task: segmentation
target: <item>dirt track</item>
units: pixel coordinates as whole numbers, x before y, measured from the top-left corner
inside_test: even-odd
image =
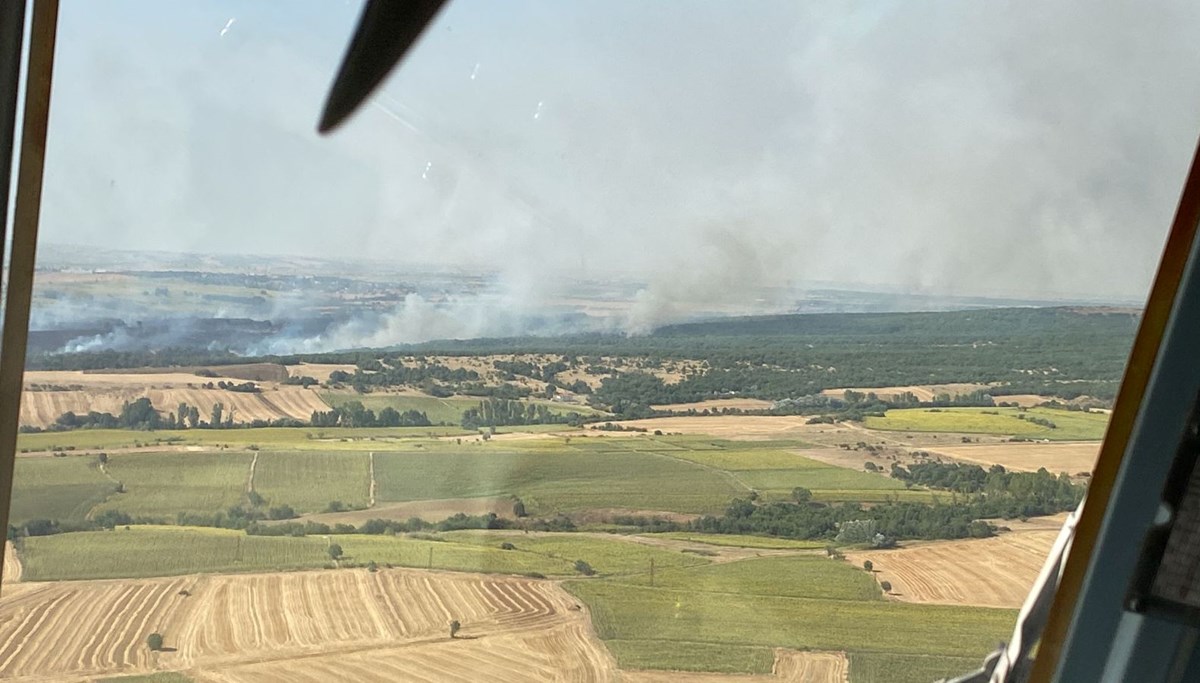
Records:
[[[0,601],[0,677],[17,680],[48,680],[178,669],[197,679],[218,681],[327,680],[335,669],[346,680],[421,680],[418,671],[436,672],[437,680],[615,680],[615,663],[592,633],[588,614],[554,583],[514,578],[406,570],[343,570],[335,571],[56,583]],[[144,646],[147,633],[162,632],[169,650],[154,655]],[[450,641],[446,627],[453,618],[463,622],[460,638]]]
[[[22,573],[22,566],[16,554],[16,552],[11,542],[6,541],[4,547],[3,570],[3,584],[14,583],[20,581]]]

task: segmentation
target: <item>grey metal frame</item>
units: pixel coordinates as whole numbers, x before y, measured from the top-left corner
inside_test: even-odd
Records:
[[[1200,662],[1191,661],[1197,638],[1197,629],[1157,617],[1127,612],[1124,603],[1142,548],[1141,543],[1154,520],[1166,479],[1200,387],[1200,239],[1193,242],[1153,370],[1128,443],[1084,579],[1053,680],[1063,682],[1200,680]]]

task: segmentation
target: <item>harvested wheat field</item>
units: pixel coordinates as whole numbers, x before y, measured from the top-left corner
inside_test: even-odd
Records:
[[[569,623],[522,632],[475,636],[466,629],[453,641],[442,634],[412,645],[324,655],[297,660],[277,660],[191,674],[196,680],[217,683],[271,683],[284,680],[294,683],[323,683],[330,680],[439,682],[444,681],[515,683],[530,681],[561,681],[596,682],[618,680],[614,662],[585,623]]]
[[[690,416],[655,418],[625,421],[620,422],[623,427],[642,428],[650,432],[660,430],[665,433],[700,434],[717,438],[753,440],[799,438],[808,433],[828,431],[829,425],[807,425],[808,416],[767,416],[720,415],[716,416]],[[637,434],[634,432],[606,432],[610,437],[625,434]]]
[[[919,401],[926,402],[934,401],[936,394],[948,394],[952,396],[972,393],[976,391],[989,389],[988,385],[982,384],[955,383],[948,384],[901,386],[866,388],[843,388],[822,390],[822,394],[830,397],[843,398],[846,391],[852,391],[865,394],[874,393],[879,397],[885,399],[908,392],[914,394]]]
[[[651,406],[652,409],[662,411],[685,412],[689,410],[701,411],[706,410],[718,412],[722,409],[755,410],[765,410],[772,407],[773,402],[761,399],[745,398],[730,398],[728,399],[715,399],[697,402],[657,405]]]
[[[68,411],[84,416],[90,411],[120,414],[123,403],[147,396],[155,409],[165,416],[169,412],[174,412],[181,402],[198,408],[203,419],[207,420],[213,405],[219,402],[225,406],[225,414],[232,410],[235,423],[246,423],[257,419],[270,420],[288,417],[306,421],[310,419],[312,412],[328,410],[328,406],[316,392],[297,387],[264,385],[259,393],[237,392],[218,389],[189,388],[183,387],[159,388],[135,388],[93,387],[77,391],[27,391],[23,393],[20,414],[20,424],[46,427],[52,424],[59,416]]]
[[[782,649],[776,649],[772,675],[744,675],[704,674],[689,672],[634,671],[622,672],[622,681],[630,683],[843,683],[848,680],[848,661],[844,652],[800,651]]]
[[[933,542],[892,550],[873,550],[846,552],[846,559],[860,568],[866,559],[872,562],[876,579],[889,581],[893,586],[892,597],[907,602],[1013,608],[1022,606],[1059,532],[1053,528],[1008,532],[992,538]]]
[[[516,578],[405,570],[344,570],[336,571],[54,583],[39,591],[0,600],[0,677],[17,680],[46,680],[176,669],[207,680],[301,680],[328,655],[329,666],[345,667],[348,661],[362,660],[361,673],[350,680],[416,680],[405,671],[436,670],[440,679],[481,680],[604,680],[611,677],[614,664],[592,633],[587,613],[554,583]],[[152,655],[145,646],[146,635],[156,631],[164,635],[167,651]],[[446,625],[454,618],[464,624],[459,639],[450,642]]]
[[[951,445],[925,449],[960,460],[977,463],[986,467],[998,463],[1009,470],[1034,472],[1043,467],[1053,473],[1065,472],[1072,475],[1092,472],[1100,449],[1100,441],[1087,442],[1037,443],[1018,442],[995,444]]]

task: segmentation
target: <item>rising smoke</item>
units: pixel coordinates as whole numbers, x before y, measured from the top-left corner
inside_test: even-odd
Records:
[[[635,2],[494,5],[483,1],[456,0],[378,98],[332,138],[317,139],[313,123],[355,17],[354,9],[314,2],[292,12],[248,5],[232,25],[227,9],[169,5],[146,0],[115,8],[76,3],[64,7],[47,175],[44,238],[61,242],[198,251],[382,258],[396,265],[451,266],[500,272],[500,286],[484,295],[440,300],[409,298],[390,315],[346,323],[295,343],[326,348],[532,331],[572,279],[616,277],[646,283],[612,324],[632,333],[727,306],[786,311],[786,293],[799,282],[826,281],[935,293],[1139,300],[1145,294],[1197,135],[1200,6],[1185,0],[1053,3],[884,2],[865,6],[783,2],[678,6]]]

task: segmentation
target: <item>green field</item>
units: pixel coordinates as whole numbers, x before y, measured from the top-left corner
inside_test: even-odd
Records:
[[[207,572],[216,573],[320,568],[329,565],[328,543],[338,543],[344,550],[343,562],[403,566],[477,572],[523,574],[535,572],[549,576],[577,576],[575,560],[584,560],[602,575],[632,574],[647,570],[652,559],[657,567],[668,568],[707,564],[707,560],[696,555],[655,548],[616,539],[566,534],[526,535],[466,533],[421,537],[399,536],[341,535],[297,537],[249,536],[240,531],[191,527],[159,526],[134,526],[111,531],[79,532],[23,539],[21,551],[25,580],[36,581],[152,577]],[[517,549],[501,550],[500,543],[510,541]]]
[[[337,428],[301,428],[245,428],[210,430],[202,429],[145,431],[110,429],[80,429],[71,431],[22,434],[18,435],[18,450],[24,452],[37,452],[59,450],[106,450],[167,445],[188,445],[215,448],[225,447],[239,449],[256,446],[278,450],[379,450],[381,443],[394,444],[402,448],[405,442],[439,436],[461,436],[475,433],[455,427]]]
[[[585,534],[524,534],[517,532],[488,532],[462,531],[442,534],[444,538],[458,543],[479,544],[496,547],[503,542],[510,542],[519,551],[567,561],[573,565],[575,560],[584,560],[602,575],[648,573],[650,560],[654,561],[656,569],[674,568],[708,564],[708,560],[694,554],[662,549],[613,537],[608,538]]]
[[[52,519],[62,521],[79,521],[85,518],[89,511],[115,492],[117,485],[100,471],[96,457],[66,457],[62,458],[18,458],[15,467],[12,507],[10,513],[10,524],[19,525],[32,519]]]
[[[851,683],[925,683],[968,673],[982,667],[982,657],[941,656],[859,652],[849,654]]]
[[[821,558],[762,558],[697,568],[659,572],[653,588],[644,576],[568,582],[566,587],[589,605],[597,631],[614,652],[622,668],[672,668],[740,673],[769,673],[771,660],[759,648],[783,647],[901,655],[981,658],[1010,633],[1017,613],[1013,610],[909,604],[882,600],[867,573],[843,563]],[[702,656],[694,656],[697,644],[704,644]]]
[[[866,572],[851,568],[842,562],[831,560],[822,554],[811,554],[786,557],[770,557],[695,567],[656,569],[652,585],[658,588],[705,593],[735,592],[744,596],[816,598],[831,600],[882,601],[882,593],[875,580]],[[614,583],[644,587],[651,587],[651,577],[644,573],[636,576],[614,579]]]
[[[723,509],[731,498],[746,492],[725,474],[657,454],[629,452],[582,454],[569,451],[549,452],[498,450],[494,447],[453,453],[376,453],[375,462],[379,501],[394,501],[511,495],[520,496],[531,514],[613,507],[686,512],[716,512]]]
[[[364,407],[377,412],[386,407],[390,407],[400,412],[415,410],[424,413],[433,424],[460,425],[463,411],[479,406],[481,399],[477,398],[457,396],[445,398],[438,398],[430,396],[344,393],[334,392],[324,392],[320,395],[329,405],[340,406],[352,401],[360,401]],[[577,413],[587,415],[604,414],[587,406],[572,405],[547,401],[530,400],[526,402],[547,406],[553,412],[562,414]]]
[[[1014,408],[914,408],[889,410],[884,417],[867,417],[864,422],[865,427],[879,430],[1002,435],[1037,439],[1064,440],[1098,440],[1102,438],[1109,418],[1104,414],[1041,408],[1031,408],[1025,411]],[[1029,422],[1029,416],[1048,420],[1056,425],[1054,429]]]
[[[243,448],[219,449],[224,442],[195,447],[207,450],[159,452],[111,452],[108,472],[125,486],[126,492],[108,495],[116,484],[96,469],[94,456],[19,459],[14,518],[80,519],[91,510],[119,510],[128,514],[173,519],[178,512],[214,514],[246,500],[252,459],[257,455],[253,487],[271,506],[290,505],[299,513],[322,512],[335,499],[352,508],[365,508],[369,501],[369,453],[374,453],[377,503],[501,496],[520,496],[531,515],[545,515],[601,509],[720,514],[732,499],[757,491],[764,501],[789,500],[793,487],[806,487],[822,502],[882,502],[892,498],[931,503],[939,494],[919,489],[905,489],[900,481],[880,475],[831,466],[782,450],[781,446],[697,440],[693,437],[612,438],[579,436],[511,441],[492,441],[375,436],[388,430],[336,430],[348,436],[334,438],[324,430],[292,429],[186,431],[207,439],[216,435],[246,437]],[[156,433],[82,430],[65,434],[146,439]]]
[[[143,515],[174,519],[177,512],[208,513],[224,510],[242,502],[250,472],[251,453],[228,453],[148,453],[126,454],[110,457],[107,467],[110,474],[125,486],[125,491],[109,497],[97,510],[117,510],[134,516]]]
[[[269,505],[290,504],[298,513],[323,512],[331,501],[340,501],[352,508],[366,508],[369,501],[370,476],[368,454],[352,452],[259,452],[254,477],[254,490],[266,499]]]
[[[315,537],[298,538],[248,536],[241,532],[218,529],[182,527],[150,527],[135,526],[111,531],[79,532],[23,539],[20,554],[24,567],[23,580],[35,581],[153,577],[205,572],[210,573],[277,570],[321,567],[328,562],[325,539]]]

